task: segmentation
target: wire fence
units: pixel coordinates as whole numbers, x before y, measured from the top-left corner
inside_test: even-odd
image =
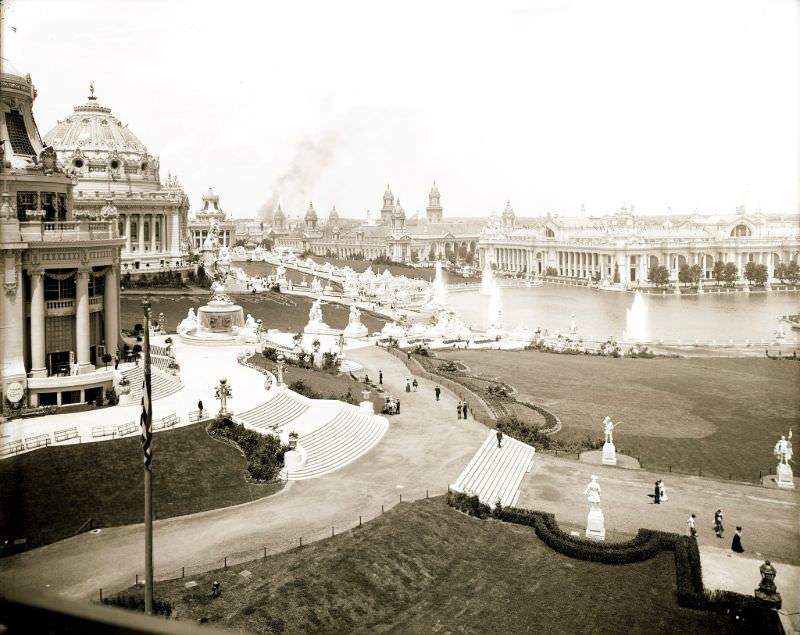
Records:
[[[359,530],[366,527],[369,522],[379,518],[400,503],[417,501],[446,494],[449,490],[449,485],[445,488],[399,493],[396,498],[385,499],[383,503],[376,504],[356,515],[344,515],[330,519],[323,523],[313,526],[269,533],[265,534],[261,546],[249,546],[245,549],[221,553],[215,558],[197,563],[188,563],[179,567],[169,567],[161,568],[156,564],[154,575],[155,581],[167,581],[179,579],[187,579],[201,575],[213,570],[233,568],[243,564],[265,559],[272,555],[306,547],[325,539],[352,535]],[[144,583],[144,570],[134,573],[130,582],[135,585]],[[104,589],[100,588],[99,597],[102,601]],[[112,594],[118,590],[111,590]]]

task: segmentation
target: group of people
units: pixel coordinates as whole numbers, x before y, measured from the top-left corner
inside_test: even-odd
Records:
[[[457,405],[457,417],[460,421],[462,419],[466,420],[468,417],[469,408],[468,403],[465,399],[459,401]]]
[[[714,512],[714,531],[718,538],[723,538],[724,530],[724,526],[723,522],[724,514],[721,507]],[[737,553],[744,553],[742,542],[742,526],[736,526],[736,530],[731,543],[731,550]],[[691,537],[696,537],[697,533],[696,524],[696,516],[693,512],[687,520],[688,534]]]

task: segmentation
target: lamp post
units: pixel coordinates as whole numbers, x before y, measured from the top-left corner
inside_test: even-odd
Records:
[[[215,390],[215,396],[220,402],[220,407],[219,416],[225,416],[228,414],[227,407],[227,399],[232,397],[232,391],[225,378],[222,378]]]
[[[284,380],[283,375],[285,363],[285,359],[283,354],[279,353],[277,360],[277,382],[279,387],[282,387],[284,384]]]

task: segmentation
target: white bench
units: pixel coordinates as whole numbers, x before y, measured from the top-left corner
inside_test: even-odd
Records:
[[[76,428],[72,428],[54,431],[55,442],[61,442],[69,440],[75,438],[79,438],[80,436]]]

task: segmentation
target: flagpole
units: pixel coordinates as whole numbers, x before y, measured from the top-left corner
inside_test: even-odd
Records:
[[[150,334],[151,316],[151,308],[148,300],[143,300],[145,322],[144,335],[144,378],[143,411],[142,415],[143,421],[142,437],[144,454],[144,504],[145,526],[145,611],[148,615],[153,613],[153,547],[152,506],[151,466],[152,452],[150,446],[152,435],[151,378]]]

